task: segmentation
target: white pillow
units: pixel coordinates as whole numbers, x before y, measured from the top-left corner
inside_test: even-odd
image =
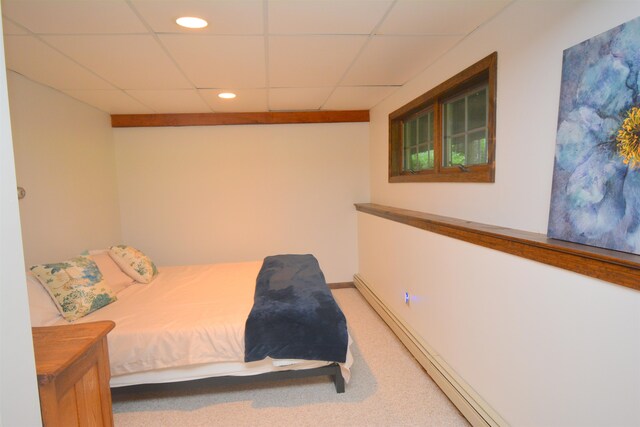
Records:
[[[134,279],[125,273],[121,269],[110,256],[107,249],[102,250],[95,250],[89,251],[89,257],[97,264],[99,269],[103,276],[103,278],[109,286],[116,294],[132,284],[136,283]]]
[[[51,325],[59,321],[62,317],[56,305],[49,294],[44,288],[36,277],[29,271],[25,272],[27,278],[26,283],[28,294],[31,325],[33,327],[46,326]]]
[[[130,246],[123,245],[111,246],[108,253],[123,271],[137,281],[143,283],[150,283],[158,274],[157,268],[150,258],[139,250]]]

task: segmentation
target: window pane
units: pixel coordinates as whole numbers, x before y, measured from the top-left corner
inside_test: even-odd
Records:
[[[404,122],[403,136],[404,158],[403,165],[404,171],[418,171],[433,168],[433,111],[431,110],[413,118]]]
[[[462,98],[455,101],[445,104],[445,133],[448,135],[453,135],[465,132],[465,98]]]
[[[415,146],[417,143],[417,134],[416,136],[417,120],[413,119],[405,122],[404,129],[404,146],[407,147]]]
[[[410,170],[411,168],[410,157],[410,153],[411,153],[410,149],[405,149],[404,152],[404,162],[403,169],[406,170]]]
[[[420,170],[434,169],[433,147],[433,143],[426,143],[419,146],[418,148],[419,166]]]
[[[487,156],[486,129],[475,132],[469,134],[468,139],[468,146],[466,160],[468,165],[477,164],[486,164],[488,160]]]
[[[465,93],[460,97],[444,104],[445,112],[444,134],[445,140],[443,166],[448,167],[459,165],[467,165],[486,164],[488,159],[487,134],[487,86],[478,89],[474,89]]]
[[[472,130],[486,127],[487,105],[486,88],[483,88],[469,95],[468,100],[468,130]]]
[[[419,156],[417,152],[418,151],[412,150],[410,156],[410,165],[409,170],[413,171],[417,171],[420,169],[419,166]]]
[[[466,165],[465,154],[465,137],[463,134],[462,136],[454,137],[452,141],[451,152],[451,159],[452,165]]]
[[[451,138],[447,138],[445,146],[445,157],[443,162],[446,167],[461,165],[466,165],[465,158],[465,134],[460,136],[453,137]]]
[[[422,143],[426,141],[428,136],[428,115],[422,115],[424,116],[420,116],[417,118],[418,124],[418,143]]]
[[[427,141],[431,141],[433,138],[433,111],[429,111],[424,113],[417,118],[418,122],[418,139],[419,143],[423,143]]]

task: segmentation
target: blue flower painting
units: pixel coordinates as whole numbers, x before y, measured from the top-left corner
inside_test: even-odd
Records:
[[[559,113],[548,236],[554,238],[616,250],[640,254],[640,18],[637,18],[564,51]]]

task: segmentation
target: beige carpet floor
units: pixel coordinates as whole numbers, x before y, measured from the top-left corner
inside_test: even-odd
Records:
[[[197,383],[168,390],[113,392],[113,408],[116,427],[127,426],[469,426],[467,422],[355,288],[333,290],[335,298],[345,313],[354,342],[352,376],[344,394],[337,394],[329,378],[314,378],[230,386],[214,386]]]

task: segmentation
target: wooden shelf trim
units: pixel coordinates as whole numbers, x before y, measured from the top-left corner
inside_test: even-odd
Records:
[[[510,254],[529,259],[637,290],[640,290],[640,256],[548,238],[542,234],[489,225],[415,211],[368,203],[355,204],[356,210],[446,236]]]
[[[344,111],[311,111],[289,112],[259,112],[237,113],[200,113],[178,114],[119,114],[111,115],[112,127],[154,127],[240,125],[267,124],[290,124],[323,123],[369,122],[369,110],[346,110]]]

